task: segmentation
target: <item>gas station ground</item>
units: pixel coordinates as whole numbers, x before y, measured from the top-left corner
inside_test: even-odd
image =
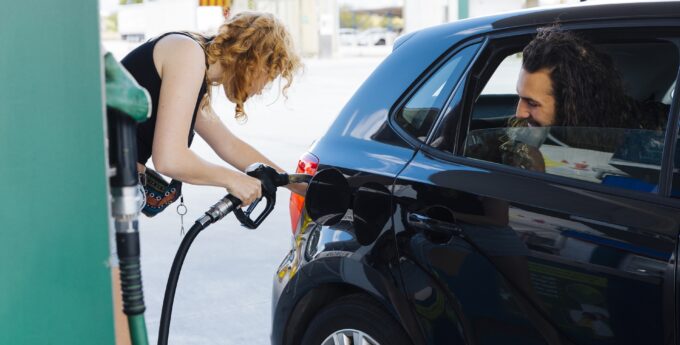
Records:
[[[240,226],[234,217],[230,216],[201,233],[192,246],[183,267],[174,304],[170,338],[173,344],[270,344],[272,283],[275,270],[290,248],[291,230],[288,203],[290,192],[280,188],[275,209],[258,230],[248,230]],[[273,85],[270,91],[246,103],[248,123],[240,126],[233,119],[233,105],[221,96],[214,97],[213,106],[219,116],[234,133],[284,168],[292,172],[300,155],[310,147],[314,140],[322,135],[335,117],[356,90],[384,58],[389,51],[385,46],[376,48],[345,50],[336,59],[305,59],[305,71],[297,78],[289,91],[287,100],[282,96],[276,97],[277,84]],[[145,315],[151,343],[156,343],[161,306],[169,269],[180,241],[180,218],[173,205],[155,218],[141,217],[142,265],[147,310]],[[188,212],[184,219],[184,225],[187,230],[199,216],[226,193],[222,188],[186,185],[182,188]],[[197,135],[191,148],[201,156],[213,162],[221,161]],[[120,59],[134,46],[128,43],[117,41],[103,41],[104,46]]]

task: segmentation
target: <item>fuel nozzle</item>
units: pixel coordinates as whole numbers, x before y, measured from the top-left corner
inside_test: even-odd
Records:
[[[205,226],[212,223],[216,222],[232,212],[243,226],[249,229],[256,229],[272,211],[275,205],[277,187],[283,186],[292,183],[303,183],[311,181],[311,175],[301,174],[294,174],[280,173],[271,167],[261,163],[254,163],[246,168],[245,172],[250,176],[254,177],[260,180],[262,185],[262,197],[251,204],[245,211],[240,208],[241,200],[230,194],[227,195],[215,204],[197,221]],[[266,207],[254,221],[251,216],[256,207],[262,199],[266,200]]]
[[[259,179],[262,183],[262,197],[251,204],[245,211],[239,208],[234,209],[234,214],[243,226],[249,229],[255,229],[260,225],[273,209],[276,201],[276,193],[277,187],[283,186],[292,183],[307,182],[311,179],[311,175],[301,174],[294,174],[280,173],[273,168],[262,163],[254,163],[247,167],[245,171],[248,175]],[[262,199],[266,199],[266,205],[264,209],[256,219],[251,219],[251,214]]]
[[[247,167],[245,171],[249,176],[255,177],[261,180],[267,180],[272,182],[275,187],[278,187],[293,183],[307,183],[311,180],[312,176],[307,174],[294,174],[280,173],[271,167],[261,163],[254,163]]]

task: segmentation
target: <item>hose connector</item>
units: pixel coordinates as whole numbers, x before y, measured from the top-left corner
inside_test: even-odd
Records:
[[[223,198],[215,204],[205,213],[210,219],[210,223],[216,222],[223,218],[230,213],[241,204],[241,201],[232,195],[228,194]]]
[[[143,200],[143,196],[138,186],[130,186],[126,187],[111,187],[111,206],[112,216],[116,222],[124,222],[137,220],[139,216],[139,207]],[[116,232],[129,232],[125,230],[117,228],[116,227]]]

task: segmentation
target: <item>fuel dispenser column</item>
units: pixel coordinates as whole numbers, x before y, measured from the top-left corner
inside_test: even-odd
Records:
[[[148,93],[136,84],[134,80],[111,55],[107,53],[105,60],[108,135],[109,145],[109,164],[111,171],[110,183],[111,189],[111,208],[115,231],[115,236],[120,272],[120,284],[122,293],[123,311],[128,317],[130,336],[133,344],[146,345],[148,340],[144,318],[145,307],[144,302],[140,258],[140,247],[138,225],[138,219],[143,196],[138,184],[137,163],[136,123],[148,117],[150,110]]]

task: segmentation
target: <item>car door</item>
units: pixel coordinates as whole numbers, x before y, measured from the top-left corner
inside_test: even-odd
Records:
[[[634,174],[604,172],[610,183],[602,183],[602,172],[593,170],[589,180],[578,174],[585,163],[557,161],[565,174],[535,172],[479,159],[464,150],[471,137],[468,125],[480,85],[474,85],[483,71],[472,67],[454,90],[438,124],[438,128],[399,175],[392,187],[395,202],[393,215],[404,287],[427,341],[434,344],[670,344],[676,341],[675,257],[680,219],[680,203],[665,196],[669,182],[659,178],[660,173],[670,171],[670,156],[662,144],[672,142],[665,133],[677,133],[673,125],[664,132],[637,132],[614,130],[615,135],[636,138],[642,147],[656,146],[656,161],[646,165],[656,177],[650,188],[626,188],[616,179]],[[497,65],[490,50],[499,48],[492,41],[486,45],[475,66]],[[570,158],[577,149],[556,148],[549,154]],[[606,153],[609,167],[616,158],[626,162],[620,151]],[[620,162],[613,171],[626,165]]]

